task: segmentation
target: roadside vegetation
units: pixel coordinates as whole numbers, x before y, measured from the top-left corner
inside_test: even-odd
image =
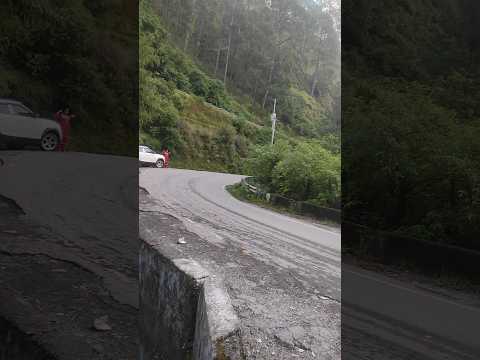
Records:
[[[292,144],[285,141],[279,141],[273,147],[269,145],[258,146],[254,148],[247,162],[249,173],[254,174],[261,187],[266,191],[279,194],[300,201],[306,201],[316,205],[333,207],[338,206],[340,199],[341,186],[340,171],[341,167],[340,156],[327,150],[320,141],[311,140]]]
[[[65,1],[41,0],[37,1],[1,1],[0,10],[3,19],[0,24],[1,41],[0,50],[0,96],[18,99],[43,116],[52,119],[55,112],[67,103],[77,116],[73,123],[71,150],[81,151],[102,152],[135,156],[138,130],[137,120],[137,86],[138,30],[135,18],[138,11],[134,3],[131,7],[114,2],[88,1]]]
[[[342,73],[344,101],[343,106],[344,119],[342,135],[343,179],[343,201],[344,219],[379,229],[415,238],[480,250],[480,66],[480,38],[478,28],[480,9],[478,1],[431,1],[374,2],[363,0],[359,1],[345,1],[342,8],[342,17],[350,19],[345,24],[342,57]]]
[[[329,227],[338,229],[340,228],[338,223],[326,219],[304,214],[296,208],[292,207],[285,206],[280,204],[269,201],[264,197],[259,196],[253,193],[248,191],[241,183],[233,185],[227,186],[226,189],[232,196],[238,200],[249,203],[254,204],[261,207],[301,219],[307,220],[307,221],[329,226]]]
[[[270,9],[263,0],[246,3],[234,0],[209,0],[202,2],[167,0],[141,0],[140,5],[140,125],[139,141],[159,150],[167,146],[173,153],[172,166],[186,168],[247,174],[258,177],[264,187],[299,200],[306,200],[323,205],[334,203],[340,197],[340,141],[339,136],[340,118],[339,45],[338,24],[334,21],[336,8],[323,12],[320,6],[307,1],[292,2],[283,0],[273,1]],[[275,97],[278,101],[276,145],[271,147],[271,128],[270,115]],[[319,32],[306,31],[307,25],[315,27]]]

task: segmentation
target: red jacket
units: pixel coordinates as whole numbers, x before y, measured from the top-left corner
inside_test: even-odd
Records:
[[[70,129],[70,124],[71,116],[66,114],[61,111],[57,111],[55,114],[55,119],[60,125],[62,132],[63,138],[68,138],[69,133]]]
[[[162,153],[163,157],[164,155],[165,161],[165,165],[168,165],[170,157],[170,152],[168,150],[164,150]]]

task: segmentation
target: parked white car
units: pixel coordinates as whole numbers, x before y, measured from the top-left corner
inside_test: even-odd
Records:
[[[62,134],[60,125],[56,121],[49,119],[41,118],[22,103],[14,100],[0,98],[0,144],[3,144],[10,148],[18,149],[28,145],[40,146],[43,151],[54,151],[59,144]]]
[[[157,153],[148,147],[146,146],[140,145],[139,148],[139,159],[140,165],[154,166],[158,168],[163,168],[165,163],[165,159],[163,155]]]

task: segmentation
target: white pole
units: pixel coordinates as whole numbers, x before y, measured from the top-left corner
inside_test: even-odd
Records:
[[[272,132],[271,145],[275,144],[274,143],[275,132],[276,124],[276,112],[275,114],[276,108],[276,99],[274,99],[274,107],[273,112],[271,117],[272,123]]]

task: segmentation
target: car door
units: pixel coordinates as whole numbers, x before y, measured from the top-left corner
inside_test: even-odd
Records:
[[[40,139],[42,135],[43,130],[43,126],[40,126],[41,124],[37,122],[35,116],[31,110],[24,106],[20,104],[14,103],[9,104],[11,114],[11,118],[13,121],[12,127],[12,131],[16,137],[28,139]]]
[[[151,149],[147,147],[146,150],[148,161],[150,163],[156,163],[158,155]]]
[[[8,136],[15,137],[18,133],[16,127],[16,117],[12,114],[9,103],[0,103],[0,134],[4,136]]]
[[[145,155],[145,153],[146,155],[145,150],[143,146],[139,146],[139,160],[141,163],[145,163],[146,161]]]

